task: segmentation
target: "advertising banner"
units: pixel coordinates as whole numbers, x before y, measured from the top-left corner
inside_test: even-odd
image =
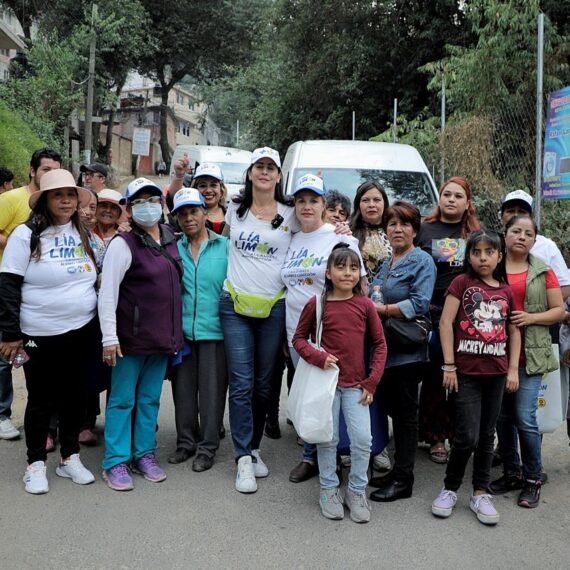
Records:
[[[545,132],[544,151],[542,187],[542,196],[546,199],[565,199],[570,198],[570,86],[549,94],[547,113],[547,119]]]

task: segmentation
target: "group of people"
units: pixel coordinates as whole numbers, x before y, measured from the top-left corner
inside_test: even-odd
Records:
[[[94,444],[100,392],[107,389],[103,478],[111,489],[123,491],[134,489],[133,471],[156,483],[167,477],[155,456],[157,420],[164,378],[172,381],[177,442],[167,461],[175,465],[194,457],[192,467],[197,473],[210,469],[225,431],[223,421],[227,397],[231,438],[236,456],[236,491],[252,494],[270,469],[262,457],[262,436],[281,437],[273,402],[278,404],[285,361],[293,374],[301,359],[319,368],[339,368],[338,383],[332,407],[333,440],[304,446],[301,462],[292,469],[289,480],[298,483],[319,475],[319,504],[325,518],[343,519],[345,505],[355,523],[370,521],[370,501],[390,502],[412,496],[418,440],[428,443],[431,460],[447,464],[444,485],[431,506],[434,516],[450,516],[470,457],[474,455],[470,507],[483,524],[495,524],[500,520],[491,495],[520,488],[519,506],[537,507],[543,478],[536,400],[542,375],[557,368],[549,328],[565,318],[564,300],[570,290],[570,274],[555,244],[538,234],[532,218],[532,198],[521,189],[506,195],[501,211],[505,236],[480,228],[468,180],[455,176],[441,185],[437,207],[423,221],[416,205],[397,200],[390,204],[385,190],[377,180],[366,181],[357,189],[353,205],[342,193],[326,189],[322,179],[310,173],[298,179],[290,198],[283,193],[280,155],[268,146],[254,150],[242,192],[228,201],[223,172],[215,163],[197,165],[189,188],[183,185],[188,159],[178,159],[167,192],[143,177],[129,183],[124,196],[105,187],[107,169],[99,163],[85,167],[85,187],[76,183],[55,152],[44,149],[32,156],[29,185],[0,195],[1,266],[0,271],[0,353],[1,357],[0,436],[7,439],[20,435],[10,420],[11,366],[23,364],[28,394],[24,425],[29,463],[24,476],[26,492],[48,493],[46,445],[54,419],[58,428],[61,458],[55,473],[83,485],[96,479],[80,460],[80,444]],[[505,475],[491,482],[495,430]],[[389,415],[393,423],[394,465],[387,452]],[[346,490],[340,489],[339,468],[350,466]],[[369,478],[369,468],[385,473]]]

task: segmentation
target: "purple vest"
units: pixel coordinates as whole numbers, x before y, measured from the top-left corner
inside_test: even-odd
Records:
[[[131,232],[120,232],[115,239],[123,238],[129,246],[132,256],[132,262],[124,277],[120,287],[118,304],[116,313],[119,342],[124,353],[133,355],[172,354],[180,350],[183,344],[181,287],[180,274],[172,262],[160,253],[158,246],[150,236],[136,228]],[[168,227],[161,225],[161,243],[182,270],[182,265],[175,238]]]

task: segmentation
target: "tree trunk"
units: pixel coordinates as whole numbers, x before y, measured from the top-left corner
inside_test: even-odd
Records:
[[[160,139],[159,143],[161,148],[162,158],[168,166],[170,163],[171,156],[168,138],[168,96],[172,85],[161,82],[161,97],[160,120]]]
[[[116,112],[116,107],[117,106],[113,105],[110,110],[109,115],[107,129],[105,137],[105,144],[99,144],[99,155],[103,158],[106,163],[108,163],[108,154],[112,146],[114,119]],[[125,79],[117,85],[115,93],[118,101],[120,101],[120,96],[125,83]]]

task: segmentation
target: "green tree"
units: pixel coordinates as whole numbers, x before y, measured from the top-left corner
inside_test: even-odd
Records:
[[[153,40],[150,34],[150,18],[139,0],[99,0],[98,5],[98,17],[94,24],[96,36],[96,73],[93,112],[94,116],[101,116],[106,109],[109,114],[106,141],[102,144],[99,139],[100,123],[93,124],[95,146],[95,154],[105,161],[112,142],[112,126],[118,99],[126,81],[129,71],[137,68],[142,57],[148,54],[154,47]],[[41,21],[41,29],[65,40],[72,40],[83,64],[81,71],[85,79],[88,73],[89,42],[92,18],[92,2],[88,0],[55,0]],[[82,81],[82,91],[86,96],[86,83]]]
[[[434,57],[443,56],[446,42],[464,42],[463,14],[456,0],[381,0],[377,2],[326,0],[278,0],[271,4],[266,13],[267,22],[259,34],[252,60],[236,76],[226,81],[214,107],[234,109],[247,128],[249,139],[259,143],[271,144],[283,151],[292,141],[307,138],[349,138],[351,134],[352,111],[356,112],[358,138],[369,138],[383,129],[391,114],[393,97],[399,98],[401,111],[412,117],[426,107],[434,107],[437,99],[427,91],[426,78],[417,68]]]
[[[163,158],[167,163],[170,159],[171,153],[167,136],[167,118],[168,96],[173,86],[189,75],[193,81],[210,81],[224,74],[230,65],[244,62],[248,56],[252,40],[252,23],[256,18],[256,10],[260,0],[211,0],[207,2],[200,0],[179,0],[175,2],[158,2],[154,0],[141,0],[150,18],[150,28],[154,44],[152,51],[141,58],[138,69],[156,80],[160,86],[161,104],[160,144]]]
[[[36,135],[25,121],[16,113],[0,102],[0,123],[2,127],[0,130],[0,164],[8,168],[14,172],[16,185],[22,185],[28,182],[29,163],[32,153],[46,144],[45,140],[43,141]]]
[[[77,78],[83,62],[77,53],[73,39],[62,41],[51,35],[39,34],[27,55],[27,66],[24,72],[16,74],[16,78],[0,83],[0,97],[8,108],[18,113],[37,136],[51,146],[61,150],[65,146],[63,135],[70,115],[82,99],[81,93],[71,89],[72,82]]]

